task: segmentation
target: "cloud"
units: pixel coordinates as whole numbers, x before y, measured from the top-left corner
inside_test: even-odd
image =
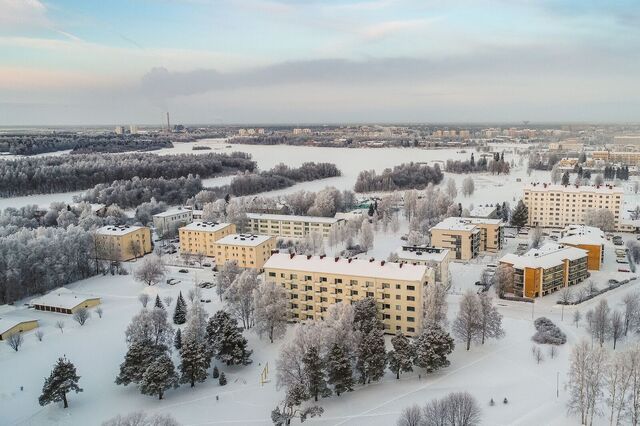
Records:
[[[363,28],[359,31],[362,41],[377,41],[392,36],[425,28],[438,19],[436,17],[431,19],[424,19],[402,20],[388,21],[375,24]]]
[[[40,0],[0,0],[0,28],[4,27],[7,28],[38,26],[50,25],[46,15],[47,8]]]

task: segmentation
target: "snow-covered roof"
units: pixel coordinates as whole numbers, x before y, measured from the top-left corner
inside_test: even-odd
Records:
[[[165,217],[169,217],[180,214],[187,213],[192,214],[192,211],[189,209],[183,209],[179,208],[177,209],[173,209],[153,215],[154,219],[156,217],[160,218]]]
[[[400,259],[408,261],[431,261],[439,263],[446,259],[450,251],[448,249],[431,247],[417,246],[402,246],[396,250],[396,253]]]
[[[281,221],[310,222],[317,223],[325,223],[332,224],[342,220],[337,218],[325,217],[306,216],[294,215],[268,214],[258,213],[247,213],[247,217],[250,219],[268,220]]]
[[[494,206],[477,206],[470,212],[470,216],[473,217],[482,218],[486,218],[491,215],[496,211],[496,207]]]
[[[392,280],[415,281],[421,281],[430,268],[424,265],[405,264],[376,260],[337,258],[321,256],[291,255],[287,253],[274,253],[267,261],[264,266],[265,269],[281,269],[305,272],[367,277]]]
[[[85,295],[75,293],[68,289],[64,288],[60,288],[49,293],[41,297],[31,300],[30,305],[41,305],[67,309],[71,309],[88,300],[99,299],[97,296]]]
[[[605,243],[606,239],[603,231],[598,228],[584,225],[570,225],[561,231],[562,238],[558,240],[559,243],[570,244],[601,245]]]
[[[215,232],[219,231],[231,225],[230,223],[225,223],[202,221],[193,222],[185,226],[180,228],[180,230],[194,231]]]
[[[478,225],[485,224],[498,225],[503,222],[499,219],[476,218],[448,217],[442,221],[431,228],[431,230],[443,230],[474,231]]]
[[[38,321],[35,319],[20,319],[14,318],[16,319],[8,318],[0,318],[0,334],[2,334],[6,332],[16,326],[20,324],[34,321]]]
[[[551,192],[574,193],[612,194],[624,194],[624,188],[612,186],[610,185],[592,186],[581,185],[583,186],[569,185],[565,186],[556,184],[532,183],[524,187],[524,191],[541,192]]]
[[[115,226],[117,225],[109,225],[99,228],[95,233],[102,235],[106,235],[119,236],[128,234],[139,230],[145,228],[141,226],[127,225]]]
[[[502,257],[499,261],[512,264],[515,268],[522,269],[526,267],[531,268],[540,268],[547,269],[561,264],[566,260],[572,261],[586,257],[589,253],[585,250],[569,246],[564,246],[553,242],[549,242],[537,249],[532,249],[522,255],[508,254]]]
[[[244,234],[230,234],[216,241],[216,244],[232,245],[245,246],[249,246],[253,247],[258,246],[271,239],[273,239],[273,237],[266,235]]]

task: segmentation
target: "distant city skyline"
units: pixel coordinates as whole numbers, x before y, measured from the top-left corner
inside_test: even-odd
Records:
[[[529,119],[532,123],[639,122],[640,113],[640,2],[628,0],[608,3],[589,0],[539,1],[515,0],[360,0],[114,0],[107,2],[72,0],[0,0],[0,126],[53,125],[164,124],[166,111],[170,111],[173,123],[231,124],[360,123],[518,123]]]

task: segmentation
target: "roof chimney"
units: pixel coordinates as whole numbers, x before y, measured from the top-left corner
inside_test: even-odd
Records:
[[[295,257],[295,253],[291,253],[290,255],[290,259],[293,259]]]
[[[307,260],[309,260],[312,256],[311,255],[307,255]]]
[[[382,266],[384,266],[385,262],[385,260],[382,260],[380,264]]]
[[[339,257],[335,257],[334,260],[336,262],[340,261],[339,260]]]
[[[373,257],[369,259],[369,261],[370,263],[374,261],[375,260]]]
[[[348,260],[348,263],[351,263],[352,261],[352,260],[350,257]]]

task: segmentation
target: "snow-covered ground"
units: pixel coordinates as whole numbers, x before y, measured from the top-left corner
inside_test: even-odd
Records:
[[[188,274],[179,273],[178,268],[170,267],[169,277],[182,281],[174,287],[164,283],[151,287],[135,282],[131,276],[99,276],[69,285],[74,291],[101,296],[104,315],[101,319],[94,314],[82,328],[68,316],[31,310],[20,304],[0,308],[0,317],[38,318],[45,335],[40,343],[32,332],[25,333],[25,343],[17,354],[5,344],[0,345],[0,425],[96,425],[117,414],[139,410],[171,414],[185,425],[268,425],[270,412],[284,395],[275,386],[275,363],[280,345],[292,337],[291,328],[284,339],[272,344],[258,338],[253,331],[245,332],[252,350],[254,363],[248,367],[221,368],[229,378],[228,386],[221,387],[211,378],[192,389],[186,386],[168,392],[163,401],[140,394],[136,388],[115,385],[114,380],[126,350],[123,331],[141,307],[137,296],[142,292],[173,297],[171,311],[180,290],[185,297],[195,281],[213,281],[213,273],[206,269],[191,269]],[[321,418],[309,420],[309,424],[328,425],[393,425],[403,407],[416,403],[420,404],[453,391],[468,390],[481,403],[483,425],[555,425],[580,424],[575,418],[567,417],[565,382],[571,345],[587,336],[586,331],[571,324],[573,309],[579,309],[583,314],[598,302],[599,297],[576,307],[567,307],[561,321],[561,308],[555,304],[557,295],[551,295],[532,304],[496,301],[503,316],[506,338],[467,350],[459,343],[451,357],[451,366],[435,374],[426,375],[418,371],[403,375],[399,381],[389,371],[381,382],[359,387],[353,392],[321,400],[325,412]],[[40,407],[37,400],[43,381],[57,358],[64,354],[76,364],[84,393],[70,395],[70,408],[66,410],[56,405]],[[567,333],[568,341],[553,360],[545,353],[545,361],[537,365],[531,354],[532,319],[542,315],[550,317]],[[451,264],[452,286],[448,300],[450,321],[454,319],[461,294],[468,289],[474,289],[484,266],[501,255],[495,254],[467,263]],[[384,258],[401,243],[400,235],[406,231],[406,222],[397,234],[378,232],[375,236],[375,248],[365,255]],[[632,274],[617,273],[613,245],[607,244],[605,270],[593,274],[592,279],[602,286],[610,277],[627,278]],[[638,290],[638,280],[605,294],[611,306],[617,308],[626,293]],[[204,290],[203,298],[213,300],[205,306],[210,315],[222,307],[213,290]],[[270,368],[269,382],[261,386],[258,377],[267,362]],[[512,251],[517,244],[526,240],[508,239],[505,251]],[[54,326],[60,318],[65,321],[64,334]],[[133,270],[138,263],[126,263],[126,268]],[[496,402],[496,406],[488,406],[492,397]],[[506,405],[501,402],[506,396],[510,402]]]

